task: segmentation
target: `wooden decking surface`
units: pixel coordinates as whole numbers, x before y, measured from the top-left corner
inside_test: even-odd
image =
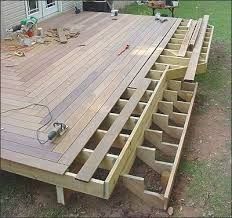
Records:
[[[125,90],[145,68],[151,55],[156,51],[171,29],[179,19],[169,17],[167,22],[161,23],[155,20],[152,16],[119,15],[117,20],[112,20],[109,14],[101,13],[82,13],[78,15],[65,15],[51,19],[43,26],[73,26],[80,30],[80,37],[70,40],[65,44],[58,44],[42,45],[28,52],[24,58],[14,57],[2,61],[1,88],[1,111],[26,106],[32,103],[46,104],[52,112],[53,121],[63,122],[69,126],[69,130],[60,140],[53,143],[40,144],[36,138],[36,130],[48,121],[48,111],[44,108],[36,106],[23,110],[11,112],[1,115],[1,127],[5,129],[1,131],[1,158],[59,174],[63,174],[78,155]],[[89,180],[96,167],[94,163],[100,163],[111,143],[115,140],[115,136],[109,135],[100,145],[86,163],[89,163],[82,169],[90,174],[83,173]],[[130,115],[131,109],[128,105],[117,124],[121,126]],[[45,140],[52,124],[41,131],[40,138]],[[129,43],[129,49],[120,55],[117,54]],[[133,106],[140,99],[135,96]],[[110,131],[119,131],[116,125]],[[141,86],[146,86],[141,80]],[[93,158],[97,155],[97,161]],[[13,64],[17,66],[8,67]]]

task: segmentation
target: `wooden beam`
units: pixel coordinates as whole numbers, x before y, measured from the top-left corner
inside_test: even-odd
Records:
[[[99,167],[100,168],[108,170],[111,170],[118,157],[119,156],[112,154],[108,154],[108,152],[100,164]],[[93,154],[94,150],[84,148],[78,156],[76,160],[77,162],[81,163],[85,163],[92,154]]]
[[[162,195],[158,193],[145,190],[144,179],[144,178],[139,177],[126,174],[121,176],[123,185],[134,194],[141,199],[147,204],[152,207],[157,207],[155,208],[163,209],[164,207],[164,199]]]
[[[197,22],[196,21],[192,21],[189,27],[189,29],[185,36],[185,37],[182,43],[178,53],[178,56],[183,57],[185,57],[189,44],[190,40],[195,28]]]
[[[202,47],[202,46],[204,43],[204,39],[208,23],[209,17],[208,15],[205,15],[203,18],[202,24],[200,30],[200,32],[198,38],[196,42],[196,44],[193,50],[192,56],[188,65],[188,66],[184,79],[186,81],[194,81],[195,76],[199,59]]]
[[[137,149],[137,155],[139,159],[140,159],[154,170],[160,174],[164,171],[170,171],[172,167],[172,165],[171,163],[159,161],[155,160],[155,148],[151,148],[142,146],[138,146]]]
[[[91,179],[94,173],[110,148],[112,144],[119,134],[128,119],[146,90],[148,86],[150,83],[150,81],[145,81],[147,82],[142,83],[140,87],[138,87],[138,88],[130,99],[128,103],[124,107],[120,113],[118,119],[114,121],[114,122],[106,134],[95,149],[94,152],[86,162],[79,172],[78,173],[76,177],[79,180],[87,182]]]
[[[196,94],[198,84],[196,83],[193,96],[191,101],[188,113],[184,127],[183,133],[181,137],[177,152],[175,158],[173,168],[172,168],[170,176],[168,182],[165,192],[164,196],[166,200],[165,205],[165,209],[166,209],[168,205],[168,201],[171,194],[171,190],[174,184],[174,180],[177,170],[181,158],[182,148],[183,150],[184,141],[188,126],[192,110]]]
[[[106,129],[110,128],[110,127],[117,118],[118,118],[119,114],[115,113],[109,113],[107,117],[100,126],[99,128],[101,129],[101,128],[105,129],[106,127]],[[124,127],[124,129],[132,130],[135,126],[139,119],[140,118],[138,118],[134,116],[130,116],[130,117],[127,121]]]
[[[198,35],[199,33],[200,28],[202,23],[202,18],[200,18],[197,22],[197,24],[193,34],[189,43],[189,46],[192,50],[194,46]]]
[[[106,195],[108,198],[111,194],[121,173],[129,173],[131,167],[135,158],[136,154],[136,147],[142,145],[144,138],[144,132],[150,125],[151,124],[152,112],[156,111],[158,107],[158,101],[161,100],[162,96],[163,89],[165,89],[167,85],[166,78],[166,74],[168,67],[167,65],[166,68],[163,74],[150,99],[149,100],[147,107],[146,107],[141,115],[139,120],[132,132],[129,139],[120,154],[119,157],[116,162],[105,181],[105,189]]]
[[[163,153],[171,157],[174,157],[176,153],[178,146],[177,144],[168,143],[164,142],[162,142],[162,135],[163,131],[162,131],[147,129],[144,136],[146,140],[150,143],[156,148],[158,149]]]
[[[157,61],[160,63],[169,64],[176,65],[180,67],[181,66],[187,66],[189,62],[190,59],[189,58],[181,57],[170,56],[164,55],[160,55],[160,56]]]
[[[176,91],[180,90],[181,88],[181,81],[171,80],[169,80],[168,83],[168,89],[170,89]]]
[[[64,192],[64,191],[63,187],[58,186],[56,185],[57,200],[58,203],[64,205],[65,205]]]
[[[115,140],[112,145],[112,147],[116,147],[122,149],[129,137],[129,135],[128,134],[124,134],[120,133]],[[97,134],[99,134],[101,138],[101,139],[105,137],[104,136],[108,133],[106,132],[108,131],[99,129],[97,130]]]
[[[75,191],[92,195],[97,197],[104,198],[105,198],[104,191],[104,181],[96,179],[92,179],[89,183],[82,182],[75,179],[76,174],[70,172],[66,172],[65,175],[62,175],[42,170],[24,165],[14,162],[6,160],[1,159],[1,169],[6,171],[37,180],[54,185]]]
[[[173,69],[169,69],[167,73],[167,79],[170,80],[182,78],[184,77],[186,73],[187,67],[178,67],[180,68]],[[199,63],[197,66],[197,70],[196,74],[199,74],[206,73],[207,69],[207,64],[205,63]]]

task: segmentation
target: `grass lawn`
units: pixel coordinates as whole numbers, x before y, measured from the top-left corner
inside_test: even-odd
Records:
[[[217,116],[217,112],[222,110],[225,116],[225,126],[230,129],[231,97],[231,1],[180,1],[180,7],[176,10],[175,15],[177,17],[188,18],[193,18],[197,19],[206,14],[210,15],[210,24],[214,25],[214,35],[208,67],[208,72],[209,73],[197,76],[196,80],[199,82],[198,97],[197,101],[201,103],[196,106],[194,113],[197,115],[215,110],[212,116]],[[180,165],[179,173],[189,176],[191,179],[190,183],[186,185],[186,189],[185,189],[187,198],[191,198],[194,203],[197,207],[202,208],[200,216],[216,216],[227,217],[231,215],[231,142],[229,138],[226,143],[221,145],[221,149],[226,149],[226,153],[223,153],[223,157],[216,156],[213,158],[208,157],[203,159],[200,158],[196,160],[183,160]],[[137,4],[133,4],[124,9],[124,13],[147,15],[152,15],[152,10],[145,5],[139,6]],[[166,10],[160,10],[160,14],[170,14],[170,12]],[[184,216],[180,211],[177,215]],[[217,126],[217,123],[212,124]],[[187,157],[190,154],[186,153]]]

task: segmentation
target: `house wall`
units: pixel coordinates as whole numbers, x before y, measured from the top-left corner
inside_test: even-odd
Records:
[[[19,21],[26,17],[26,11],[25,2],[23,1],[1,1],[1,35],[5,35],[6,31],[6,29],[12,26],[13,25],[19,24]]]
[[[10,1],[1,1],[1,36],[5,36],[6,34],[6,29],[10,28],[11,26],[19,24],[20,20],[24,19],[27,16],[26,11],[26,2],[22,0],[21,1],[17,0],[13,1],[12,0]],[[78,0],[74,0],[72,1],[62,1],[62,12],[68,11],[70,10],[74,10],[75,4],[81,11],[82,9],[82,1]]]

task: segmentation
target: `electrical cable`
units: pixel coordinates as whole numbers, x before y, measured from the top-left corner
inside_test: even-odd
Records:
[[[40,144],[44,144],[48,142],[50,140],[48,139],[45,141],[41,141],[43,140],[39,139],[39,134],[40,130],[49,124],[52,120],[52,114],[48,106],[47,106],[43,104],[35,103],[33,103],[26,106],[17,108],[10,109],[2,112],[0,114],[8,113],[9,112],[21,110],[26,109],[32,106],[38,106],[45,107],[48,111],[50,117],[48,121],[36,130],[36,134],[37,140]]]

